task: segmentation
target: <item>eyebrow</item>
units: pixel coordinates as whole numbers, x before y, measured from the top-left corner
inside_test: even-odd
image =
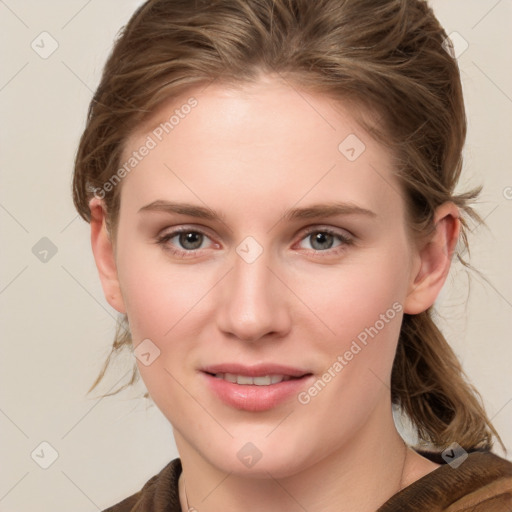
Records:
[[[322,218],[326,218],[343,215],[361,215],[371,217],[376,217],[375,212],[350,203],[345,203],[333,202],[325,204],[316,204],[302,208],[293,208],[286,211],[282,216],[282,220],[289,221]],[[184,215],[212,221],[219,220],[223,222],[225,217],[210,208],[186,203],[171,202],[164,200],[157,200],[140,208],[138,212],[152,211]]]
[[[210,220],[217,220],[222,218],[222,216],[218,214],[213,210],[207,207],[203,207],[186,203],[180,203],[161,200],[157,200],[140,208],[138,212],[152,211],[168,213],[172,214],[172,213],[194,217]]]
[[[371,217],[376,217],[377,215],[371,210],[349,203],[344,203],[332,202],[334,203],[322,204],[317,204],[302,208],[294,208],[286,211],[283,216],[284,220],[288,221],[321,218],[319,217],[326,218],[344,215],[361,215]]]

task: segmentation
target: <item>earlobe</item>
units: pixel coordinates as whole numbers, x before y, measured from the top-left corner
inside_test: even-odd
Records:
[[[418,314],[426,310],[433,305],[445,282],[449,272],[452,258],[460,232],[460,223],[458,209],[455,204],[448,202],[438,207],[434,218],[435,231],[419,250],[419,267],[412,277],[409,291],[404,304],[404,312],[408,314]]]
[[[94,198],[89,202],[89,206],[91,213],[91,245],[103,290],[106,299],[109,304],[120,313],[126,313],[124,302],[122,296],[118,277],[113,244],[109,236],[106,224],[106,211],[103,203],[99,198]]]

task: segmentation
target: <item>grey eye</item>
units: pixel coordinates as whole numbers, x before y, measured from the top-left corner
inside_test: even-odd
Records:
[[[312,248],[316,250],[324,250],[332,248],[334,242],[335,236],[331,234],[323,232],[318,232],[310,235],[309,236],[311,243]]]
[[[195,250],[201,247],[205,236],[200,233],[191,231],[192,232],[185,232],[178,234],[179,245],[185,249],[191,250]]]

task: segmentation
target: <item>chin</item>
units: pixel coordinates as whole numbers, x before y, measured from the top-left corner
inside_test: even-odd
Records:
[[[275,478],[285,478],[291,476],[303,470],[316,462],[318,455],[314,449],[304,449],[304,443],[297,443],[290,437],[287,442],[283,436],[271,442],[262,436],[252,441],[250,436],[243,436],[243,439],[237,438],[226,444],[216,444],[214,449],[210,444],[208,452],[198,449],[198,453],[212,465],[224,472],[246,478],[267,479],[271,476]],[[299,445],[301,449],[297,450]]]

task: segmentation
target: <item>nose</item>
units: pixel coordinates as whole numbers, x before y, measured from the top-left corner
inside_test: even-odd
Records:
[[[245,341],[253,342],[270,338],[275,339],[283,336],[290,331],[291,323],[289,304],[289,293],[282,281],[276,277],[277,272],[270,266],[269,258],[264,252],[256,261],[249,263],[237,255],[235,257],[234,267],[223,282],[217,309],[217,323],[220,330],[226,335]]]

